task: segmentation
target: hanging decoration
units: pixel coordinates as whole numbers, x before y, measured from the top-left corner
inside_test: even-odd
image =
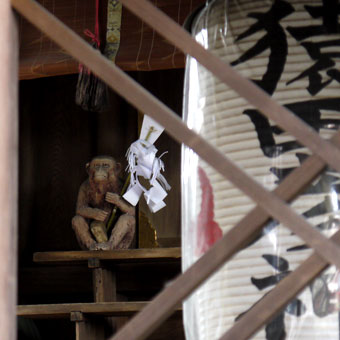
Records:
[[[108,106],[108,102],[107,85],[102,81],[95,75],[85,65],[79,64],[79,73],[78,80],[76,88],[76,96],[75,100],[77,105],[81,106],[83,110],[96,112],[100,112],[105,110]],[[95,28],[94,33],[87,29],[83,32],[87,37],[91,38],[93,48],[99,51],[101,46],[99,26],[99,0],[96,0],[96,11]]]
[[[159,137],[164,130],[164,128],[148,116],[144,115],[140,136],[138,140],[131,144],[127,152],[129,174],[121,191],[121,196],[132,205],[136,206],[140,199],[143,193],[149,208],[151,212],[155,213],[166,206],[164,200],[167,196],[167,192],[171,189],[165,178],[160,172],[164,170],[164,164],[161,159],[165,152],[159,157],[155,157],[158,151],[153,144]],[[106,226],[108,233],[116,221],[117,207],[114,208]],[[146,189],[140,182],[138,177],[142,177],[149,181],[150,188]]]
[[[156,157],[158,150],[153,144],[163,132],[164,128],[145,114],[141,131],[140,138],[131,145],[127,152],[128,166],[130,175],[129,186],[126,192],[123,196],[129,203],[135,206],[143,193],[150,211],[154,213],[166,206],[164,200],[167,195],[167,191],[171,189],[165,178],[161,173],[164,169],[164,164],[160,158],[167,152],[165,152],[158,157]],[[145,188],[139,181],[139,176],[149,181],[150,189]]]
[[[122,5],[119,1],[115,0],[108,0],[107,17],[107,23],[106,42],[105,51],[104,53],[107,58],[113,62],[115,62],[116,56],[117,56],[120,44],[120,35],[122,15]]]

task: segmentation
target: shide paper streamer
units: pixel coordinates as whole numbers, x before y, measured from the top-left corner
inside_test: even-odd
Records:
[[[149,117],[145,115],[144,118],[140,138],[131,145],[127,152],[128,165],[130,176],[130,183],[126,192],[122,197],[135,207],[143,193],[146,201],[151,212],[155,213],[167,205],[163,201],[167,195],[167,191],[171,189],[165,178],[161,173],[164,169],[164,164],[161,159],[161,158],[166,152],[159,157],[156,157],[158,150],[153,144],[165,129]],[[149,189],[145,188],[139,181],[139,176],[149,181],[150,187]]]

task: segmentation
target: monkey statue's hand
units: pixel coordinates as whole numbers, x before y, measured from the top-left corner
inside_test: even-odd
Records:
[[[107,202],[117,205],[121,199],[120,195],[116,194],[117,193],[107,192],[105,198]]]
[[[105,222],[107,218],[109,213],[103,210],[95,208],[94,210],[93,219],[97,220],[98,221]]]
[[[90,250],[110,250],[111,248],[111,244],[108,242],[102,242],[100,243],[93,243],[95,244],[91,245]]]

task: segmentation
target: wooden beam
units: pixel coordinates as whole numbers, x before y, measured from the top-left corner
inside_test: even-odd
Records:
[[[98,320],[93,320],[87,317],[81,312],[70,312],[70,318],[72,322],[75,322],[75,326],[76,340],[105,340],[105,331],[103,325],[102,319]]]
[[[141,260],[146,261],[176,260],[181,258],[181,248],[153,248],[151,249],[132,249],[126,250],[104,251],[86,251],[42,252],[34,253],[33,258],[34,262],[46,263],[61,262],[71,262],[88,261],[89,259],[108,260],[111,262],[137,262]]]
[[[106,268],[105,264],[101,261],[97,259],[89,259],[88,266],[92,269],[93,279],[93,284],[94,302],[114,302],[119,301],[117,298],[117,287],[116,272],[114,267]],[[106,321],[111,327],[115,331],[128,321],[128,318],[115,318],[111,317],[106,319]]]
[[[32,0],[12,0],[13,6],[30,21],[39,28],[80,61],[91,69],[98,76],[128,101],[143,112],[148,114],[162,125],[172,137],[191,148],[204,160],[260,205],[265,210],[275,218],[288,227],[299,236],[310,246],[317,250],[320,255],[340,268],[340,248],[316,230],[302,217],[298,215],[278,197],[264,189],[262,185],[255,181],[244,171],[227,158],[223,153],[185,125],[177,115],[145,90],[91,47],[41,6]],[[288,124],[291,128],[290,132],[303,136],[302,141],[335,168],[340,168],[340,154],[335,146],[328,142],[324,141],[308,126],[291,114],[287,118]],[[245,96],[250,100],[255,95],[263,99],[270,110],[278,110],[279,115],[285,115],[287,111],[247,80],[232,71],[234,82],[249,89],[250,95]],[[200,50],[203,56],[220,65],[218,69],[211,68],[218,74],[229,72],[229,67],[199,45],[184,31],[184,37],[188,37],[191,42],[191,46]],[[313,145],[320,144],[321,148]],[[180,34],[177,38],[182,38]]]
[[[186,128],[180,121],[176,121],[171,112],[144,91],[136,86],[127,78],[91,51],[81,46],[81,41],[77,41],[68,30],[62,30],[60,25],[51,17],[45,16],[33,2],[21,0],[12,0],[16,7],[22,5],[21,12],[37,25],[82,61],[86,60],[85,64],[91,66],[95,73],[125,97],[129,101],[154,118],[163,125],[167,127],[169,133],[175,138],[191,147],[204,159],[226,177],[235,183],[250,196],[261,201],[262,189],[257,187],[255,193],[251,193],[255,185],[245,177],[242,171],[229,162],[223,155],[196,134]],[[147,332],[153,331],[150,325],[154,322],[154,326],[162,318],[169,314],[174,303],[178,302],[177,298],[184,295],[180,286],[174,283],[166,290],[167,294],[175,287],[180,290],[172,291],[173,295],[167,295],[168,300],[176,296],[176,301],[172,302],[172,306],[167,304],[162,305],[160,298],[149,310],[152,319],[145,318],[148,313],[144,313],[145,322],[141,325],[143,329],[138,334],[142,334],[145,327]],[[289,226],[297,221],[300,229],[305,222],[296,220],[282,202],[269,194],[266,200],[261,202],[262,207],[284,223],[287,222]],[[319,142],[318,136],[314,133],[309,133],[301,121],[298,125],[305,133],[306,140],[313,150],[319,153],[321,158],[325,158],[331,165],[336,164],[335,168],[339,167],[339,163],[325,157],[325,149],[333,150],[331,158],[338,154],[333,146],[323,141]],[[334,244],[321,239],[315,234],[312,238],[316,237],[317,242],[313,242],[315,247],[319,249],[320,254],[331,256],[333,261],[337,262],[338,247]],[[198,276],[193,270],[194,285],[205,278],[204,267]],[[209,265],[209,270],[216,265],[218,261],[214,259]],[[133,333],[128,333],[135,338],[137,329],[132,329]],[[271,99],[267,98],[268,107],[273,103]],[[175,282],[185,283],[183,277],[189,279],[182,275],[182,281],[178,280]],[[281,209],[282,214],[275,209],[273,214],[274,207]],[[333,248],[327,253],[327,245]],[[322,149],[312,143],[320,144]],[[101,60],[101,65],[94,63]],[[288,212],[289,219],[284,219]],[[222,73],[226,69],[219,69]],[[184,293],[189,294],[192,289]],[[202,261],[208,258],[204,256]],[[137,322],[131,324],[136,326]],[[82,50],[84,54],[80,55]]]
[[[1,25],[0,34],[0,43],[1,47],[0,60],[0,104],[1,108],[0,113],[0,158],[1,162],[0,171],[0,204],[1,208],[0,247],[0,255],[1,259],[0,272],[0,330],[1,338],[5,340],[12,340],[16,339],[16,320],[15,316],[17,281],[16,277],[17,267],[17,214],[18,170],[18,78],[18,32],[15,18],[11,8],[9,0],[2,0],[0,3],[0,21]]]
[[[30,305],[21,305],[17,306],[17,316],[21,316],[29,318],[43,319],[66,318],[70,318],[71,312],[80,312],[84,314],[106,316],[129,316],[138,312],[146,306],[148,302],[105,302],[101,303],[85,303],[63,304]],[[179,312],[182,309],[178,309]]]

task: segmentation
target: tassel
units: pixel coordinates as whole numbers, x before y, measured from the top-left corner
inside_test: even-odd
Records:
[[[84,111],[101,112],[108,108],[108,91],[107,86],[104,82],[99,79],[84,65],[80,64],[79,67],[79,74],[76,89],[76,94],[75,98],[76,104],[80,106]],[[100,51],[99,23],[99,0],[96,0],[96,14],[95,33],[93,33],[87,29],[84,32],[85,35],[92,39],[92,45],[96,50]]]

